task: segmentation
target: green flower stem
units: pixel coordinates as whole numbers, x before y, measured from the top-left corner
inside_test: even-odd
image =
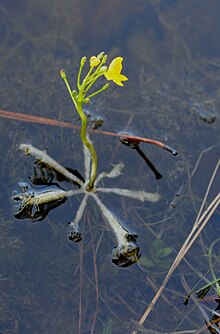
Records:
[[[99,73],[101,72],[100,71],[101,67],[104,65],[107,59],[107,58],[106,54],[101,60],[100,64],[97,67],[94,72],[89,75],[89,80],[86,82],[87,88],[86,87],[85,92],[87,92],[94,83],[99,77],[103,75],[104,72]],[[88,76],[88,75],[86,76],[87,78]]]
[[[75,95],[71,89],[70,85],[69,84],[65,73],[64,70],[61,70],[60,73],[61,77],[64,81],[66,85],[68,91],[70,95],[75,106],[76,108],[77,104],[77,103]]]
[[[87,86],[85,90],[84,91],[86,94],[88,92],[92,85],[96,82],[98,78],[102,76],[104,73],[103,71],[102,73],[101,73],[94,77],[90,80],[87,82]]]
[[[109,88],[110,84],[108,82],[107,84],[102,87],[102,88],[97,91],[93,93],[88,96],[87,95],[87,99],[89,99],[94,96]]]
[[[100,73],[98,77],[97,75],[100,71],[101,66],[106,62],[107,58],[108,57],[104,56],[99,64],[96,69],[94,68],[96,67],[90,67],[90,68],[87,74],[83,80],[82,84],[80,84],[81,75],[83,67],[86,61],[86,57],[84,57],[81,59],[80,66],[77,79],[77,85],[79,92],[83,90],[85,94],[87,92],[93,83],[97,80],[100,75]],[[93,73],[91,72],[95,69],[95,70]],[[89,85],[89,86],[87,89],[86,86]],[[84,97],[85,95],[84,93]]]
[[[60,74],[65,83],[76,109],[80,117],[81,121],[81,131],[80,135],[83,143],[88,149],[90,153],[91,157],[92,164],[91,169],[90,178],[89,182],[87,186],[88,190],[92,190],[94,188],[94,184],[96,179],[97,171],[97,155],[94,147],[87,137],[87,119],[83,111],[82,106],[84,101],[83,98],[84,89],[84,85],[80,86],[80,90],[78,96],[75,91],[72,91],[67,79],[66,76],[65,72],[62,70]]]
[[[78,72],[77,81],[77,86],[80,91],[80,89],[81,84],[80,83],[82,70],[86,61],[86,57],[83,57],[80,62],[80,67]]]
[[[87,85],[89,81],[88,78],[90,78],[91,74],[93,70],[93,69],[91,66],[85,78],[84,79],[80,88],[79,90],[80,92],[83,86],[83,92],[86,85]]]

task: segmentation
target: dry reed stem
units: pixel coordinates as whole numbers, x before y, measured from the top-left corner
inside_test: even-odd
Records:
[[[204,213],[201,215],[206,200],[220,165],[220,159],[219,159],[214,170],[208,185],[207,190],[205,195],[200,209],[191,231],[189,235],[182,246],[168,272],[164,280],[159,289],[140,319],[137,326],[142,326],[152,310],[163,291],[169,280],[171,276],[182,260],[192,245],[215,211],[220,203],[220,192],[214,199],[210,204]],[[137,330],[133,330],[131,334],[137,334]]]
[[[96,256],[96,252],[94,243],[94,239],[93,235],[92,230],[89,213],[87,213],[87,220],[89,228],[91,239],[91,244],[93,260],[93,265],[94,277],[95,285],[96,303],[94,313],[93,320],[91,328],[90,334],[93,334],[94,332],[96,322],[98,315],[99,297],[99,288],[98,273]]]
[[[194,331],[194,334],[199,334],[205,331],[207,331],[207,327],[212,325],[212,323],[216,323],[214,322],[211,323],[210,320],[205,312],[199,304],[198,300],[196,298],[192,293],[190,296],[194,303],[198,308],[203,315],[203,317],[206,322],[206,324],[202,326],[198,329]],[[181,279],[183,286],[187,292],[187,294],[190,290],[190,289],[186,281],[184,276],[183,275]]]

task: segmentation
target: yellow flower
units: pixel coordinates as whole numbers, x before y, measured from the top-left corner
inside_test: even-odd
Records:
[[[100,59],[98,57],[94,56],[93,55],[90,59],[90,66],[93,67],[98,66],[100,63]]]
[[[127,80],[129,79],[125,76],[121,74],[122,68],[122,64],[123,58],[121,57],[117,57],[113,59],[109,66],[108,70],[105,73],[104,71],[104,76],[105,76],[107,80],[113,80],[113,82],[120,86],[124,86],[122,82]]]

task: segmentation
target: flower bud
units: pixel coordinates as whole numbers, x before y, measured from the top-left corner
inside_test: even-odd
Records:
[[[66,78],[66,74],[64,70],[62,70],[64,69],[60,70],[60,75],[63,80],[67,79]]]
[[[103,57],[105,53],[106,52],[100,52],[98,56],[96,57],[99,58],[101,60]]]
[[[106,55],[104,55],[103,58],[102,63],[104,64],[106,61],[108,56]]]
[[[106,72],[108,68],[106,67],[108,66],[103,66],[100,68],[100,72]]]
[[[80,65],[83,66],[84,66],[85,63],[87,59],[85,56],[81,58]]]
[[[94,56],[93,55],[90,59],[90,67],[95,67],[99,65],[100,63],[100,59],[98,57]]]

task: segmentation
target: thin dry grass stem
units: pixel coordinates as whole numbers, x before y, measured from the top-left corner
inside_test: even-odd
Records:
[[[95,326],[98,313],[99,299],[99,291],[98,274],[96,256],[96,250],[94,244],[94,240],[91,225],[89,214],[87,214],[87,220],[89,228],[91,239],[93,262],[94,278],[95,282],[96,300],[95,312],[94,313],[92,325],[90,333],[93,334]]]
[[[192,178],[197,170],[201,160],[204,154],[205,154],[219,146],[220,146],[220,144],[216,144],[218,145],[214,145],[209,147],[205,149],[201,152],[200,153],[196,163],[194,167],[192,172],[191,173],[191,178]]]
[[[132,313],[134,316],[137,316],[137,312],[131,307],[132,303],[128,303],[118,292],[117,297],[123,305],[124,305],[128,312]]]
[[[200,219],[201,214],[207,199],[207,197],[210,191],[210,189],[213,183],[215,177],[219,168],[220,163],[220,159],[217,164],[211,177],[210,181],[208,185],[207,190],[205,195],[201,206],[198,214],[197,217],[195,224],[196,225],[198,225],[198,222]]]
[[[188,180],[184,182],[176,193],[176,194],[173,200],[171,201],[170,206],[171,208],[176,207],[176,203],[179,199],[181,194],[187,185],[188,185],[189,188],[191,188],[191,180],[196,172],[201,161],[201,160],[205,154],[214,149],[215,149],[220,146],[220,144],[216,144],[216,145],[211,146],[207,148],[200,152],[199,156],[193,169],[191,173],[189,172],[189,168],[187,168],[188,174]]]
[[[84,252],[83,247],[83,243],[81,243],[80,248],[80,275],[79,292],[79,311],[78,309],[79,315],[79,319],[78,326],[79,334],[82,334],[82,325],[83,321],[82,316],[82,300],[83,282],[83,254]]]
[[[154,292],[155,292],[159,289],[158,288],[152,280],[148,277],[146,277],[146,281],[147,281],[149,286],[151,287]],[[162,295],[161,297],[164,301],[166,303],[170,306],[172,306],[172,304],[169,300],[165,295]]]
[[[151,226],[155,224],[153,222],[152,225],[148,223],[146,223],[146,222],[141,216],[133,207],[134,206],[129,206],[129,212],[131,212],[134,216],[135,219],[132,219],[138,221],[146,227],[146,229],[148,229],[152,235],[154,235],[155,238],[158,238],[158,236],[152,228],[151,230]],[[127,204],[126,204],[127,206],[129,205]],[[157,225],[157,222],[156,223]]]
[[[121,320],[120,314],[115,312],[110,306],[112,304],[112,300],[109,296],[109,300],[108,301],[108,296],[104,296],[103,292],[101,290],[99,296],[99,297],[102,302],[104,305],[106,310],[107,310],[109,317],[110,318],[114,318],[118,323],[122,325],[124,324],[122,318]],[[95,284],[90,275],[88,275],[85,271],[85,277],[91,285],[95,288]]]
[[[97,254],[102,240],[104,233],[103,231],[102,231],[98,241],[96,242],[95,253],[96,254]]]
[[[188,318],[188,313],[187,316],[180,310],[178,306],[173,306],[172,302],[165,296],[161,295],[161,297],[169,306],[173,308],[178,315],[180,315],[181,319],[181,322],[183,322],[184,318]],[[152,281],[148,276],[146,279],[149,284],[154,291],[157,291],[158,287]],[[181,296],[181,298],[184,298],[184,296],[175,291],[168,289],[166,290],[170,292],[169,293],[177,294]],[[188,319],[189,322],[194,326],[196,326],[196,324],[192,319]],[[178,326],[180,325],[179,323]]]
[[[203,309],[199,304],[198,300],[196,298],[193,293],[189,295],[190,296],[194,303],[198,308],[202,314],[204,319],[206,322],[206,324],[198,329],[197,328],[194,332],[194,334],[199,334],[207,330],[207,326],[211,326],[210,320],[209,319],[207,315]],[[190,290],[191,292],[190,288],[187,283],[184,276],[182,276],[181,279],[182,284],[185,289],[187,294],[188,294]],[[192,312],[192,309],[189,311]]]
[[[210,326],[211,328],[211,324],[209,320],[206,325],[204,325],[195,331],[194,330],[194,334],[199,334],[205,332],[207,332],[207,326]],[[212,321],[212,324],[214,324],[218,322],[219,320],[219,318],[218,318],[214,321]],[[213,330],[213,333],[217,333],[216,331],[214,332]]]
[[[207,325],[205,325],[203,326],[197,330],[193,332],[195,333],[193,334],[199,334],[207,331]]]
[[[139,333],[146,334],[195,334],[195,330],[174,331],[172,332],[160,332],[162,331],[158,332],[157,330],[152,330],[148,328],[140,328],[139,331]],[[132,320],[130,321],[134,323],[134,321]]]
[[[217,208],[220,203],[220,192],[214,199],[210,204],[204,213],[201,215],[202,209],[199,210],[199,219],[197,215],[197,217],[190,233],[181,248],[169,270],[164,280],[159,289],[140,319],[137,325],[143,325],[156,303],[163,291],[169,280],[171,276],[182,260],[188,251],[211,217]],[[214,170],[208,185],[207,190],[205,194],[204,199],[201,206],[203,210],[203,208],[211,187],[220,165],[220,158]],[[137,334],[137,330],[133,330],[131,334]]]
[[[220,203],[220,193],[218,193],[218,194],[210,204],[207,209],[201,217],[201,218],[197,223],[196,227],[199,227],[197,231],[195,232],[195,230],[191,231],[190,235],[192,238],[185,249],[184,254],[185,255],[203,229],[219,205]],[[196,234],[192,237],[193,233],[191,232],[193,232]],[[201,227],[200,225],[201,223]]]

